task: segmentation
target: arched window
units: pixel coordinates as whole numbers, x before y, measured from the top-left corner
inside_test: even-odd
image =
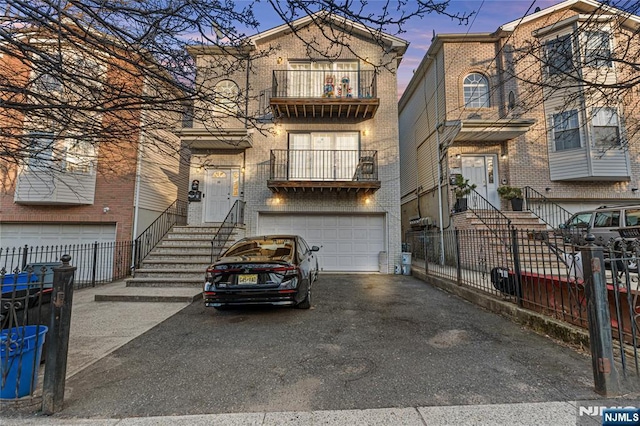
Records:
[[[487,78],[481,74],[477,73],[473,73],[465,77],[463,84],[465,107],[472,108],[485,108],[490,106],[489,99],[489,86]]]
[[[234,82],[230,80],[222,80],[215,85],[215,98],[214,111],[217,116],[236,116],[240,109],[239,100],[239,93],[240,91],[238,85]]]

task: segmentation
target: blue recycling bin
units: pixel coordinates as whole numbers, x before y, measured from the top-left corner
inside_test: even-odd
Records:
[[[31,325],[2,330],[0,334],[0,398],[7,399],[13,399],[31,395],[35,390],[37,385],[38,371],[42,350],[48,328],[42,325]]]
[[[29,283],[38,283],[38,277],[36,273],[21,272],[17,274],[11,273],[7,274],[2,277],[1,290],[2,294],[10,293],[14,290],[14,286],[16,291],[25,290],[29,287],[34,287],[33,284],[28,286]]]

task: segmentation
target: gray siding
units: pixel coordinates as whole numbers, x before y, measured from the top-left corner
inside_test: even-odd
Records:
[[[38,204],[90,205],[94,202],[96,178],[95,174],[85,174],[56,172],[49,170],[45,170],[36,172],[27,170],[23,170],[19,175],[14,196],[15,203]]]

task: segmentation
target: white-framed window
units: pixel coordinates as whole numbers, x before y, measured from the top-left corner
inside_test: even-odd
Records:
[[[355,132],[320,132],[316,133],[289,133],[289,179],[296,180],[352,180],[355,174],[359,159],[359,134]]]
[[[550,75],[560,75],[570,73],[574,70],[573,55],[573,47],[571,35],[564,35],[548,41],[545,44],[545,54],[547,73]]]
[[[552,115],[553,133],[554,145],[555,151],[561,151],[570,149],[581,148],[578,110],[571,110],[555,114]]]
[[[96,161],[95,148],[92,141],[79,138],[75,139],[68,139],[65,143],[64,155],[63,170],[67,172],[90,174],[94,172]]]
[[[53,132],[38,131],[34,131],[27,134],[27,141],[28,145],[27,152],[28,157],[27,162],[27,166],[31,169],[48,168],[52,167],[54,158],[53,152],[54,152],[55,137]]]
[[[344,61],[336,62],[316,61],[312,62],[308,61],[292,61],[288,63],[289,70],[287,80],[287,96],[291,97],[310,98],[326,97],[331,98],[335,98],[358,97],[358,75],[359,65],[357,61]]]
[[[621,145],[620,136],[620,127],[617,109],[608,107],[598,107],[592,109],[592,127],[593,135],[592,142],[594,147],[601,149],[608,149],[614,147],[618,147]]]
[[[234,82],[230,80],[222,80],[216,84],[214,88],[215,94],[213,111],[216,116],[237,116],[240,111],[240,90],[238,85]]]
[[[584,62],[585,66],[598,68],[605,67],[612,67],[610,37],[610,33],[600,30],[595,31],[589,31],[585,32],[585,45]]]
[[[479,73],[471,73],[464,78],[463,87],[465,107],[470,108],[486,108],[490,106],[489,91],[489,86],[488,79],[483,75]]]

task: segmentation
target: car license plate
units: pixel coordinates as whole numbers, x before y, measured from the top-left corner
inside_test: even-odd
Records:
[[[258,275],[256,274],[246,274],[242,275],[238,275],[238,284],[257,284],[258,280]]]

